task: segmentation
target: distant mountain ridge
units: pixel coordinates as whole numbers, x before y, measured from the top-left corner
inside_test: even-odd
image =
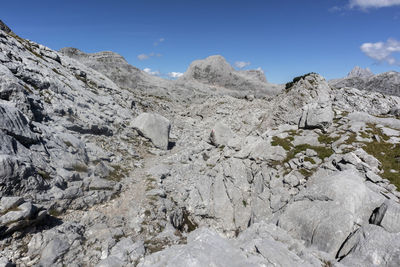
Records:
[[[347,87],[356,88],[362,90],[377,92],[390,95],[400,96],[400,73],[395,71],[391,71],[375,75],[368,69],[363,69],[359,67],[355,67],[345,78],[339,79],[330,80],[329,83],[331,86],[338,89]]]

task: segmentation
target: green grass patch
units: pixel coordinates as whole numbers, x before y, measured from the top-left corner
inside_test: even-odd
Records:
[[[371,142],[364,142],[365,147],[364,145],[363,149],[369,154],[373,156],[380,161],[382,165],[381,167],[384,172],[380,175],[384,178],[387,179],[399,189],[400,189],[400,144],[394,144],[383,142],[379,142],[375,140]],[[390,170],[394,170],[398,173],[391,173]]]
[[[317,155],[321,160],[325,160],[324,159],[331,156],[334,152],[330,147],[318,146],[314,146],[307,144],[302,144],[297,146],[296,146],[289,152],[285,161],[286,162],[287,162],[295,157],[296,154],[306,151],[307,149],[311,149],[317,152],[318,155]]]
[[[289,136],[285,138],[280,138],[276,136],[273,136],[272,138],[271,145],[274,146],[280,146],[286,150],[286,151],[290,150],[292,146],[292,142],[294,139],[294,137],[293,136]]]
[[[106,179],[118,182],[124,177],[127,176],[128,172],[127,170],[123,168],[119,165],[111,165],[111,166],[113,169],[106,178]]]
[[[313,173],[313,171],[304,169],[300,169],[298,170],[303,176],[307,177],[306,178],[311,176]]]
[[[367,123],[367,127],[370,128],[365,131],[366,133],[372,135],[370,136],[374,136],[376,135],[380,137],[381,138],[386,141],[390,139],[390,137],[384,134],[380,128],[376,127],[376,125],[371,123]]]
[[[334,137],[329,136],[331,135],[325,134],[320,134],[318,138],[318,140],[320,143],[329,145],[340,139],[340,136]]]
[[[350,145],[354,143],[355,142],[357,142],[357,134],[353,132],[352,132],[349,136],[345,141],[344,143]]]
[[[305,157],[304,160],[305,161],[310,162],[312,164],[316,164],[315,160],[313,158],[309,157]]]
[[[74,164],[72,167],[73,170],[77,172],[85,173],[88,172],[88,167],[84,164],[76,163],[78,164]]]

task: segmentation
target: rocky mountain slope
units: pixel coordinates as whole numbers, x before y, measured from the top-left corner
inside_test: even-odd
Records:
[[[375,75],[367,69],[362,69],[356,66],[348,75],[346,78],[332,80],[328,83],[333,87],[338,88],[346,88],[344,87],[356,88],[360,90],[364,90],[368,91],[377,92],[390,95],[400,96],[400,73],[398,72],[392,71]]]
[[[39,266],[398,266],[400,262],[400,151],[400,97],[350,88],[335,89],[320,75],[312,73],[298,78],[279,93],[257,71],[243,72],[234,71],[220,56],[193,63],[183,78],[176,81],[167,81],[147,75],[126,63],[123,58],[111,52],[88,54],[72,49],[63,49],[61,53],[22,38],[0,26],[0,212],[0,266]]]
[[[218,91],[223,94],[228,94],[236,96],[245,96],[248,94],[252,94],[258,96],[273,95],[278,93],[282,88],[281,86],[268,83],[263,72],[261,70],[237,71],[220,55],[214,55],[202,60],[197,60],[191,63],[187,71],[178,80],[177,84],[178,84],[184,87],[190,86],[194,88],[198,88],[207,85],[211,86],[211,91]]]

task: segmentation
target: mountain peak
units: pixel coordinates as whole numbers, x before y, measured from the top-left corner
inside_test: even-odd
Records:
[[[358,66],[355,66],[349,73],[347,76],[347,78],[358,77],[362,78],[369,77],[374,75],[370,70],[369,68],[365,68],[365,69]]]

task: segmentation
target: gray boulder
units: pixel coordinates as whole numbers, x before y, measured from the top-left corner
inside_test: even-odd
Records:
[[[393,233],[399,233],[400,231],[400,204],[397,203],[391,200],[386,200],[380,207],[376,209],[371,217],[370,222],[370,223],[381,226],[382,227],[387,231]]]
[[[161,149],[167,150],[168,149],[170,129],[171,129],[171,124],[169,120],[159,114],[143,113],[135,118],[131,125],[135,129],[143,136],[148,139],[157,147]]]
[[[303,113],[299,122],[299,128],[306,128],[310,129],[314,128],[325,129],[329,127],[332,123],[334,115],[331,105],[328,101],[324,103],[314,103],[307,105],[303,108]]]
[[[0,267],[15,267],[15,264],[12,264],[7,258],[3,257],[0,256]],[[1,26],[1,22],[0,20],[0,24]]]
[[[44,249],[41,254],[41,259],[39,265],[45,267],[50,266],[54,266],[54,263],[59,259],[67,252],[70,247],[69,243],[66,240],[58,238],[55,238],[49,242]]]
[[[343,246],[337,256],[342,259],[340,262],[346,266],[390,266],[392,267],[399,266],[400,260],[400,233],[390,233],[386,231],[381,227],[374,225],[369,225],[367,224],[360,228],[354,233],[349,238]]]
[[[235,136],[231,129],[228,126],[221,122],[217,122],[213,128],[212,129],[210,135],[210,143],[218,147],[219,146],[227,146],[230,140]]]
[[[218,234],[206,228],[199,228],[191,233],[188,237],[187,245],[179,245],[173,246],[165,250],[158,252],[146,257],[137,265],[141,267],[150,266],[155,267],[159,266],[168,267],[183,267],[190,266],[194,267],[213,266],[217,267],[228,266],[236,267],[243,266],[256,266],[249,261],[244,253],[240,249],[235,247],[227,240],[222,237]]]
[[[364,179],[355,171],[349,170],[330,175],[322,176],[314,175],[307,183],[307,187],[301,191],[295,198],[293,203],[289,205],[279,219],[278,225],[288,231],[295,238],[304,240],[307,246],[311,246],[335,256],[342,244],[350,233],[354,230],[354,225],[367,222],[374,208],[383,201],[382,197],[368,188],[364,183]]]

